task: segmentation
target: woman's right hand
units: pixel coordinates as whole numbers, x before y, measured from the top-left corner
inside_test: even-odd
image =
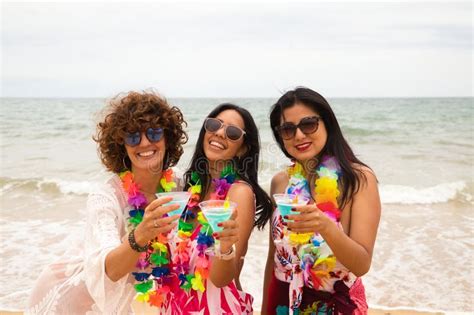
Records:
[[[169,217],[163,215],[170,211],[177,210],[180,206],[177,204],[162,206],[169,202],[174,198],[170,197],[162,197],[153,201],[145,208],[143,220],[135,229],[135,238],[138,245],[143,246],[156,237],[161,233],[166,233],[172,230],[177,224],[176,220],[180,217],[180,213]]]

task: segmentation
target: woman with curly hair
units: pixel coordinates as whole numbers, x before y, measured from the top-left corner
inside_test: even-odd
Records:
[[[97,126],[97,133],[94,139],[98,144],[100,159],[107,170],[113,173],[110,179],[99,189],[89,196],[87,204],[87,217],[84,244],[71,246],[71,253],[66,253],[61,260],[47,267],[39,277],[30,297],[27,313],[44,314],[84,314],[88,313],[120,314],[131,313],[131,306],[137,281],[143,281],[145,276],[151,278],[149,273],[150,265],[155,264],[161,256],[155,253],[154,246],[176,226],[179,214],[168,216],[168,212],[178,209],[178,205],[165,205],[173,199],[169,197],[156,198],[156,193],[183,189],[170,167],[175,166],[183,152],[183,144],[187,142],[187,135],[183,129],[186,123],[180,110],[169,105],[166,99],[152,92],[132,92],[125,95],[119,95],[107,105],[105,118]],[[157,272],[154,267],[153,276]]]

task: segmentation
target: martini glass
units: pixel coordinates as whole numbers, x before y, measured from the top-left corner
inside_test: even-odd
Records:
[[[183,192],[168,192],[158,193],[156,194],[157,198],[166,197],[172,197],[173,199],[167,203],[162,206],[167,206],[177,204],[179,205],[179,208],[175,210],[168,212],[168,216],[172,216],[177,214],[181,214],[184,210],[188,202],[191,195],[191,193],[186,191],[181,191]]]
[[[297,214],[299,213],[296,211],[291,211],[292,208],[299,206],[305,205],[309,202],[309,198],[293,194],[274,194],[273,197],[280,213],[284,221],[286,222],[290,221],[284,218],[286,215]],[[283,235],[281,239],[274,240],[275,243],[280,243],[287,237],[288,233],[286,226],[283,226],[282,233]]]
[[[215,232],[219,232],[223,230],[223,228],[218,226],[218,222],[219,223],[229,220],[230,217],[237,205],[237,203],[226,200],[210,200],[199,203],[199,206],[203,214],[206,218],[214,233]],[[215,251],[218,251],[219,246],[219,242],[217,239],[215,242]]]

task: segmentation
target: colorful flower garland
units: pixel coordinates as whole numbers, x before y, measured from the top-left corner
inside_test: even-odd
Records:
[[[329,246],[319,233],[290,233],[289,242],[289,248],[285,247],[277,249],[277,256],[283,266],[291,264],[291,268],[285,270],[285,277],[290,280],[289,305],[278,305],[277,314],[351,314],[357,307],[350,297],[349,288],[345,283],[350,277],[350,272],[337,265],[337,260]],[[314,193],[316,206],[340,227],[341,210],[338,205],[337,199],[340,194],[338,187],[338,180],[341,174],[341,169],[335,157],[324,156],[316,172],[316,176]],[[311,197],[310,191],[303,167],[298,162],[287,170],[290,178],[288,188],[286,192]],[[306,284],[313,289],[310,299],[314,299],[313,303],[301,308],[303,288]],[[334,293],[326,292],[326,287],[330,282]],[[281,216],[277,221],[278,227],[282,226]],[[290,257],[289,252],[295,253]]]
[[[178,223],[178,240],[173,257],[170,257],[170,252],[167,235],[159,234],[156,239],[150,242],[148,251],[142,253],[135,266],[141,271],[132,273],[138,283],[135,286],[137,301],[144,302],[159,308],[166,300],[172,286],[170,282],[177,278],[171,276],[176,275],[181,289],[188,291],[193,290],[201,292],[205,292],[205,282],[209,275],[210,264],[208,254],[206,250],[214,244],[213,231],[200,210],[197,215],[198,224],[194,229],[192,223],[186,223],[187,219],[195,217],[194,211],[198,206],[202,190],[200,178],[197,172],[192,172],[188,191],[192,194],[185,210]],[[129,221],[131,228],[135,227],[142,221],[144,212],[143,208],[147,203],[145,196],[139,190],[139,186],[133,182],[133,175],[130,171],[120,174],[124,188],[128,195],[129,204],[134,208],[129,213]],[[227,166],[221,173],[220,179],[212,179],[215,190],[211,195],[212,199],[224,200],[232,184],[237,178],[232,166]],[[173,180],[173,174],[171,170],[166,170],[160,182],[163,191],[170,191],[177,186]],[[190,266],[191,242],[197,238],[198,258],[192,271]],[[151,266],[152,272],[146,272]]]
[[[311,279],[315,288],[318,288],[321,284],[321,278],[330,277],[330,272],[336,267],[336,258],[323,239],[320,234],[310,233],[290,233],[289,239],[292,244],[301,245],[298,250],[298,255],[301,259],[300,269],[307,271],[306,275],[311,275]],[[338,206],[337,198],[340,194],[338,187],[338,182],[340,171],[340,167],[337,161],[334,157],[325,156],[316,172],[318,176],[315,181],[315,203],[319,210],[320,210],[334,222],[339,223],[341,212]],[[286,193],[296,194],[309,195],[309,187],[303,167],[298,163],[296,163],[287,170],[290,177],[289,186]]]

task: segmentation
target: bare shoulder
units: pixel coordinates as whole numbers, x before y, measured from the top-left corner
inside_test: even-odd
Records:
[[[233,195],[246,196],[252,196],[254,193],[252,188],[250,184],[246,182],[240,181],[233,183],[229,191],[229,193]]]
[[[358,176],[361,183],[361,184],[368,185],[373,185],[373,184],[377,185],[378,181],[375,173],[372,169],[364,165],[358,164],[359,163],[354,163],[353,162],[352,167],[356,172],[357,176]]]
[[[255,215],[255,200],[254,193],[252,187],[248,183],[239,181],[233,184],[229,190],[228,195],[227,195],[230,200],[236,202],[238,205],[239,212],[243,211],[246,213],[251,214],[249,217],[248,215],[242,216],[238,215],[240,222],[244,216],[245,217],[253,223],[253,219]]]

